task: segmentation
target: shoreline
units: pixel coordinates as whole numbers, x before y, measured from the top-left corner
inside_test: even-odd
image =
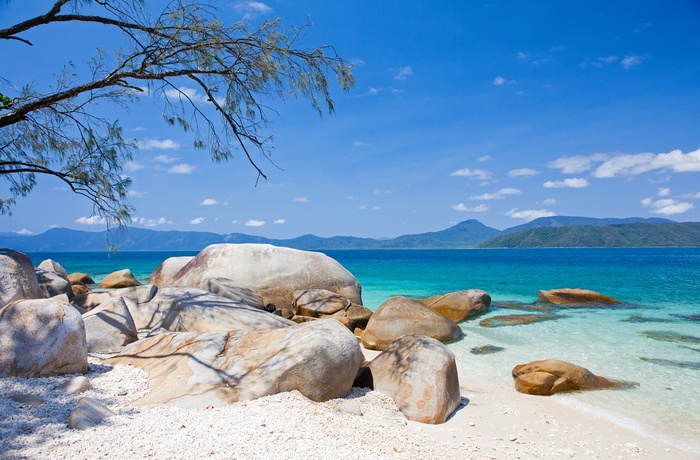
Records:
[[[692,459],[700,457],[700,451],[673,446],[673,440],[657,439],[616,423],[597,412],[588,412],[565,402],[567,398],[530,396],[500,387],[487,387],[479,382],[478,375],[460,376],[460,391],[467,404],[460,407],[443,425],[430,425],[407,421],[388,397],[374,391],[354,388],[347,398],[319,403],[311,401],[296,392],[287,392],[207,410],[184,409],[165,406],[135,406],[130,404],[148,391],[145,371],[121,365],[110,368],[101,364],[102,355],[91,354],[89,375],[94,388],[81,395],[71,395],[53,390],[54,386],[73,377],[64,376],[35,379],[0,378],[0,408],[5,416],[0,423],[0,458],[95,458],[126,459],[148,456],[154,458],[268,458],[311,459],[320,458],[535,459],[563,458],[600,459],[617,458]],[[117,415],[108,419],[95,429],[83,431],[71,430],[64,426],[70,411],[81,396],[94,397],[106,403]],[[7,398],[18,391],[41,395],[48,402],[37,406],[23,406]],[[379,352],[362,349],[369,360]]]

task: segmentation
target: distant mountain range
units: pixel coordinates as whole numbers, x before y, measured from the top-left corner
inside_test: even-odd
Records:
[[[501,231],[487,226],[476,220],[467,220],[441,231],[404,235],[390,239],[359,238],[350,236],[319,237],[314,235],[305,235],[291,239],[272,239],[239,233],[222,235],[204,232],[162,231],[133,228],[123,237],[113,236],[109,239],[121,251],[198,251],[211,244],[222,243],[263,243],[308,250],[365,249],[446,249],[469,248],[582,247],[663,247],[700,246],[700,223],[679,223],[664,219],[627,218],[623,219],[602,219],[579,217],[554,216],[536,219],[531,222]],[[0,246],[26,252],[98,252],[107,250],[106,232],[90,232],[55,228],[38,235],[24,235],[0,233]]]

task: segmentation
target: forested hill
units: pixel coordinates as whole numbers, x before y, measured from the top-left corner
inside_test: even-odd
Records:
[[[677,223],[673,222],[649,222],[601,226],[590,226],[578,225],[559,227],[546,227],[534,228],[515,233],[502,235],[481,244],[479,248],[534,248],[557,247],[700,247],[700,222]]]

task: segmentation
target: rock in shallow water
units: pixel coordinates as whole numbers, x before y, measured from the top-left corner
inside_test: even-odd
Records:
[[[674,332],[668,331],[646,331],[641,333],[649,338],[653,340],[669,342],[686,343],[700,344],[700,338],[694,336],[686,335]]]
[[[611,297],[603,295],[595,291],[576,288],[563,288],[565,289],[540,290],[538,294],[538,302],[548,303],[552,303],[557,305],[573,307],[577,306],[584,307],[601,306],[618,305],[623,303]]]
[[[510,315],[496,316],[479,321],[479,326],[492,328],[495,327],[514,326],[559,319],[564,317],[564,315],[552,314],[529,314],[525,315]]]
[[[595,375],[585,368],[561,360],[540,360],[526,364],[516,365],[512,371],[516,390],[522,393],[537,395],[550,395],[561,392],[624,387],[630,384]]]
[[[505,350],[505,348],[493,345],[483,345],[485,346],[475,347],[470,350],[471,353],[477,355],[482,355],[493,354]]]
[[[419,301],[435,311],[443,315],[456,322],[459,322],[487,311],[491,303],[491,298],[487,292],[477,289],[471,289],[420,299]]]

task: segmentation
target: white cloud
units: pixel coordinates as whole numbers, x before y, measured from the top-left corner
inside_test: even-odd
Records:
[[[458,203],[460,204],[453,205],[451,208],[458,211],[469,212],[485,212],[489,209],[486,205],[482,204],[479,205],[475,207],[468,207],[463,204],[464,203]]]
[[[660,196],[669,196],[670,194],[670,189],[668,188],[659,188],[658,191],[657,195]]]
[[[154,227],[166,224],[171,224],[173,223],[164,217],[157,219],[149,219],[141,217],[142,218],[134,218],[133,221],[138,224],[147,227]]]
[[[464,169],[456,170],[449,174],[449,176],[455,176],[462,177],[473,178],[481,180],[491,180],[492,176],[491,172],[486,170],[476,169],[462,168]]]
[[[537,175],[538,173],[535,169],[527,168],[522,168],[518,169],[514,169],[509,171],[508,174],[509,177],[530,176]]]
[[[294,197],[293,200],[295,202],[304,203],[308,203],[312,201],[306,197]]]
[[[138,132],[144,131],[144,132],[148,130],[144,127],[139,126],[132,129],[135,131],[140,131]]]
[[[484,200],[505,199],[507,195],[520,195],[521,193],[520,189],[510,188],[504,188],[492,194],[486,193],[479,195],[469,197],[469,200]]]
[[[562,181],[548,181],[543,184],[543,187],[548,188],[583,188],[588,187],[589,184],[587,179],[583,178],[568,178]]]
[[[141,164],[134,161],[129,161],[124,164],[124,170],[130,172],[134,172],[144,168],[145,166]]]
[[[700,199],[700,192],[696,192],[698,193],[692,193],[681,195],[681,198],[692,199]]]
[[[286,223],[286,219],[277,219],[272,222],[275,224],[284,224]]]
[[[542,202],[544,203],[542,204],[549,205],[553,205],[557,203],[557,200],[554,198],[548,198]]]
[[[667,216],[677,214],[682,214],[694,208],[693,203],[680,201],[673,199],[665,198],[656,200],[650,197],[651,198],[646,198],[641,201],[642,205],[647,208],[651,208],[650,212],[654,214],[664,215]]]
[[[106,218],[98,216],[91,216],[89,217],[81,217],[75,220],[76,223],[88,225],[105,224],[107,222]]]
[[[25,228],[22,228],[22,229],[14,233],[16,233],[20,235],[30,235],[34,234],[33,232]]]
[[[190,174],[196,169],[195,166],[183,163],[181,164],[175,165],[171,167],[167,170],[168,173],[175,174]]]
[[[599,57],[595,60],[590,62],[590,65],[600,68],[603,67],[610,65],[618,61],[619,60],[619,56],[614,55],[611,55],[607,56]],[[587,63],[583,63],[584,65]]]
[[[402,81],[407,79],[408,77],[413,75],[413,72],[411,67],[409,66],[405,66],[407,67],[401,67],[395,70],[398,72],[394,75],[394,79],[396,80],[400,80]]]
[[[518,52],[516,56],[518,59],[523,60],[527,59],[529,57],[526,53],[520,52]]]
[[[351,144],[355,147],[366,147],[370,145],[371,144],[364,142],[360,141],[356,141]]]
[[[151,150],[155,149],[162,150],[176,149],[180,147],[178,143],[170,139],[161,140],[155,139],[145,139],[137,142],[137,147],[141,150]]]
[[[253,1],[246,2],[239,2],[235,7],[241,7],[248,11],[252,11],[258,13],[268,13],[272,11],[271,7],[261,2]]]
[[[492,81],[492,85],[497,86],[502,86],[515,84],[517,82],[514,80],[507,80],[503,77],[502,76],[498,76]]]
[[[545,209],[539,210],[525,210],[519,211],[516,207],[507,212],[506,211],[506,215],[517,219],[522,219],[528,222],[538,218],[555,216],[556,213],[549,211]]]
[[[477,158],[478,163],[479,162],[487,162],[492,160],[493,159],[491,155],[484,155]]]
[[[629,55],[624,57],[621,61],[621,65],[626,69],[628,69],[636,65],[638,65],[642,63],[645,59],[643,56],[637,55]]]
[[[130,197],[139,198],[143,197],[143,193],[135,190],[129,190],[126,194]]]
[[[591,169],[594,163],[605,161],[609,157],[605,154],[600,153],[587,156],[581,156],[561,157],[548,164],[549,168],[561,170],[562,173],[567,174],[577,174]]]
[[[176,89],[175,88],[171,88],[164,91],[165,96],[170,99],[176,99],[183,102],[204,103],[211,103],[211,102],[208,96],[199,92],[195,89],[183,86]],[[220,97],[215,97],[216,101],[221,104],[225,102],[225,99]]]
[[[217,203],[219,202],[215,199],[211,198],[206,198],[208,199],[205,199],[199,204],[205,206],[211,206],[219,204]]]
[[[248,227],[260,227],[266,224],[266,223],[267,222],[258,220],[251,219],[247,221],[246,221],[244,225]]]
[[[163,154],[161,154],[153,158],[153,160],[158,162],[167,164],[175,162],[179,158]]]
[[[680,150],[674,150],[668,153],[661,153],[657,154],[651,153],[629,154],[618,155],[601,164],[593,173],[594,177],[601,178],[609,178],[619,176],[633,176],[655,170],[669,170],[675,172],[700,172],[700,149],[685,154]]]
[[[205,219],[201,217],[197,217],[197,218],[192,219],[189,223],[193,225],[198,225],[204,222],[205,220]]]
[[[372,211],[379,211],[383,209],[381,206],[374,206],[373,208],[372,206]]]
[[[383,190],[377,189],[373,191],[373,195],[380,195],[387,194],[391,194],[394,192],[391,190]]]

